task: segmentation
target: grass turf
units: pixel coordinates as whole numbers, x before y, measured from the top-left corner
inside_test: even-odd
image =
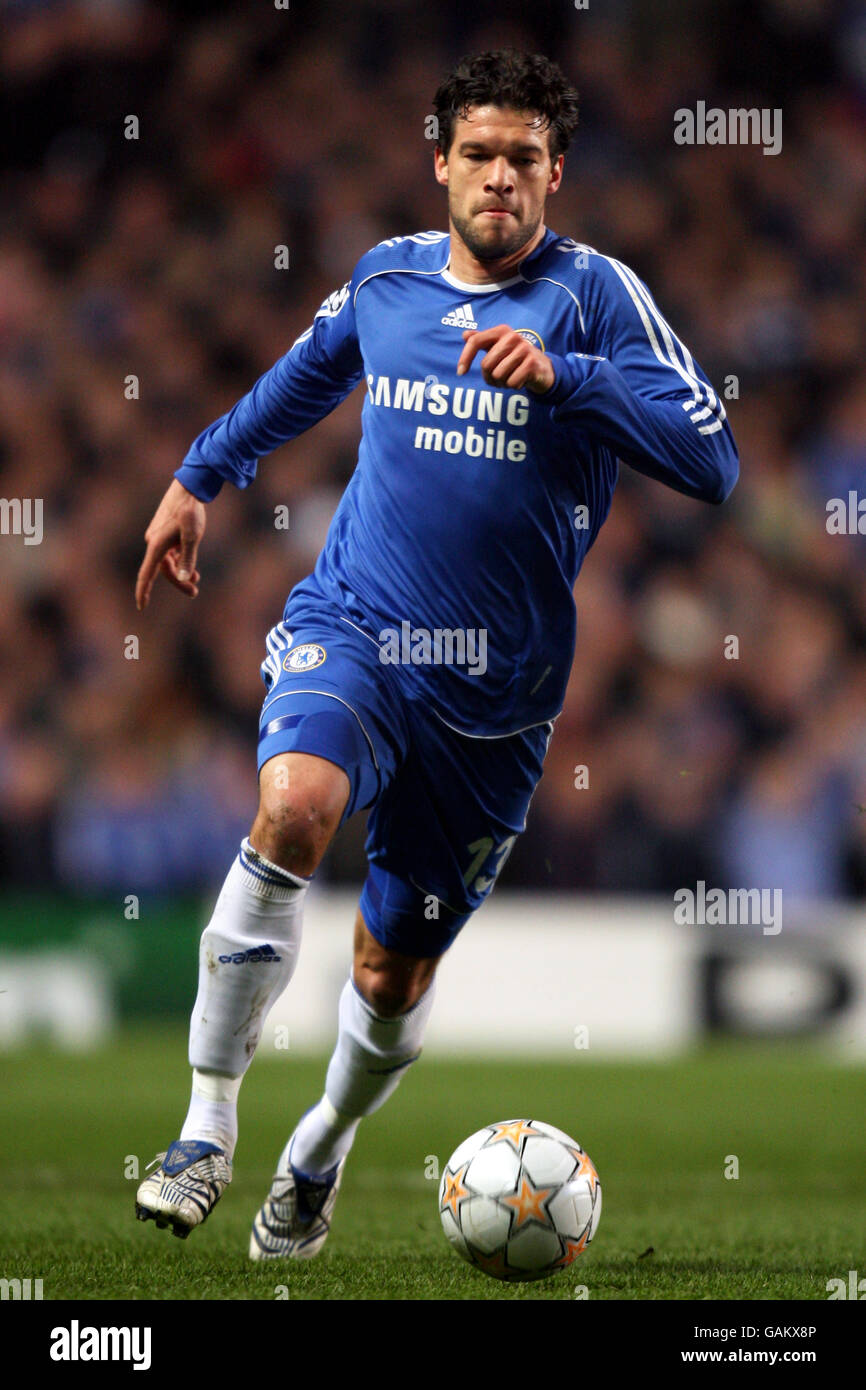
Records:
[[[813,1051],[763,1045],[716,1048],[673,1062],[615,1064],[590,1060],[585,1052],[566,1063],[446,1061],[425,1057],[384,1109],[362,1125],[347,1171],[328,1245],[314,1262],[255,1265],[246,1258],[249,1230],[289,1128],[320,1091],[325,1062],[293,1057],[256,1060],[243,1087],[235,1180],[207,1224],[184,1242],[134,1219],[135,1159],[140,1170],[176,1136],[186,1105],[185,1031],[172,1025],[125,1030],[110,1049],[77,1057],[34,1050],[8,1056],[0,1149],[0,1276],[43,1279],[44,1299],[519,1299],[574,1299],[577,1285],[586,1285],[589,1299],[827,1300],[826,1281],[866,1267],[866,1178],[861,1145],[866,1069],[837,1066]],[[551,1280],[515,1285],[500,1284],[466,1265],[446,1244],[439,1222],[433,1172],[464,1137],[486,1123],[519,1115],[543,1119],[566,1130],[588,1149],[601,1175],[605,1203],[596,1240],[574,1264]],[[739,1159],[739,1179],[724,1178],[729,1155]]]

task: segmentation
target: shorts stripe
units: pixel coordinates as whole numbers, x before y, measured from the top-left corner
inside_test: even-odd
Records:
[[[260,740],[283,730],[294,727],[306,716],[303,715],[285,715],[272,720],[262,731],[260,735]]]
[[[281,621],[270,630],[266,637],[266,644],[269,654],[261,665],[262,677],[267,681],[267,676],[271,677],[271,684],[276,683],[279,677],[283,652],[291,646],[292,640],[292,634],[285,623]]]
[[[369,746],[374,767],[378,774],[380,770],[374,743],[356,710],[346,701],[332,692],[307,688],[300,688],[279,692],[263,706],[262,714],[277,700],[298,694],[317,694],[336,700],[353,714],[359,725]],[[259,742],[265,737],[265,732],[261,732]]]

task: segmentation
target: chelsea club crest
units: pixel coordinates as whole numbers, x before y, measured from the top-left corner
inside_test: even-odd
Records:
[[[320,666],[326,660],[326,652],[320,645],[312,643],[298,645],[291,649],[286,656],[283,663],[283,668],[288,671],[305,672]]]
[[[520,336],[524,337],[530,344],[543,352],[545,351],[543,340],[534,330],[523,328],[516,330]]]

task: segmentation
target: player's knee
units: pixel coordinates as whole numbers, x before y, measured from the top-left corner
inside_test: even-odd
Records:
[[[339,824],[348,796],[348,779],[342,769],[319,758],[310,758],[301,763],[274,759],[263,768],[258,812],[250,834],[251,843],[262,854],[282,867],[306,877],[314,872]]]
[[[435,966],[425,960],[406,967],[402,962],[386,961],[375,962],[361,959],[355,961],[354,976],[356,985],[365,1000],[377,1015],[384,1018],[392,1018],[404,1014],[418,1002],[431,982]]]
[[[315,804],[305,800],[270,801],[261,804],[250,834],[252,846],[273,862],[304,877],[309,877],[316,869],[336,828],[337,821]]]
[[[315,870],[327,846],[329,837],[326,827],[314,808],[274,805],[267,807],[261,806],[250,833],[250,839],[254,848],[273,862],[304,877],[310,876]]]

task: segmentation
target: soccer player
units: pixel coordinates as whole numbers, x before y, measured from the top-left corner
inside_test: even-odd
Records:
[[[312,325],[236,405],[197,437],[148,528],[135,599],[144,609],[158,572],[191,598],[200,592],[197,556],[208,506],[226,481],[244,489],[254,481],[258,459],[319,421],[365,379],[359,458],[312,574],[295,587],[267,640],[258,757],[260,804],[201,939],[199,986],[191,1022],[192,1097],[180,1137],[154,1161],[136,1196],[137,1215],[184,1236],[207,1217],[231,1178],[238,1092],[270,1007],[289,983],[297,961],[305,893],[330,840],[347,817],[369,806],[368,870],[355,923],[353,968],[340,999],[338,1035],[321,1098],[304,1114],[285,1146],[251,1234],[251,1258],[310,1257],[322,1247],[357,1125],[387,1100],[421,1051],[438,961],[491,890],[524,822],[570,673],[577,627],[571,588],[611,504],[619,461],[689,496],[718,505],[738,478],[737,452],[721,400],[632,269],[545,227],[545,203],[560,187],[565,152],[577,123],[577,92],[545,57],[501,49],[461,61],[436,92],[435,179],[447,189],[449,230],[392,238],[364,254],[344,287],[324,301]]]

